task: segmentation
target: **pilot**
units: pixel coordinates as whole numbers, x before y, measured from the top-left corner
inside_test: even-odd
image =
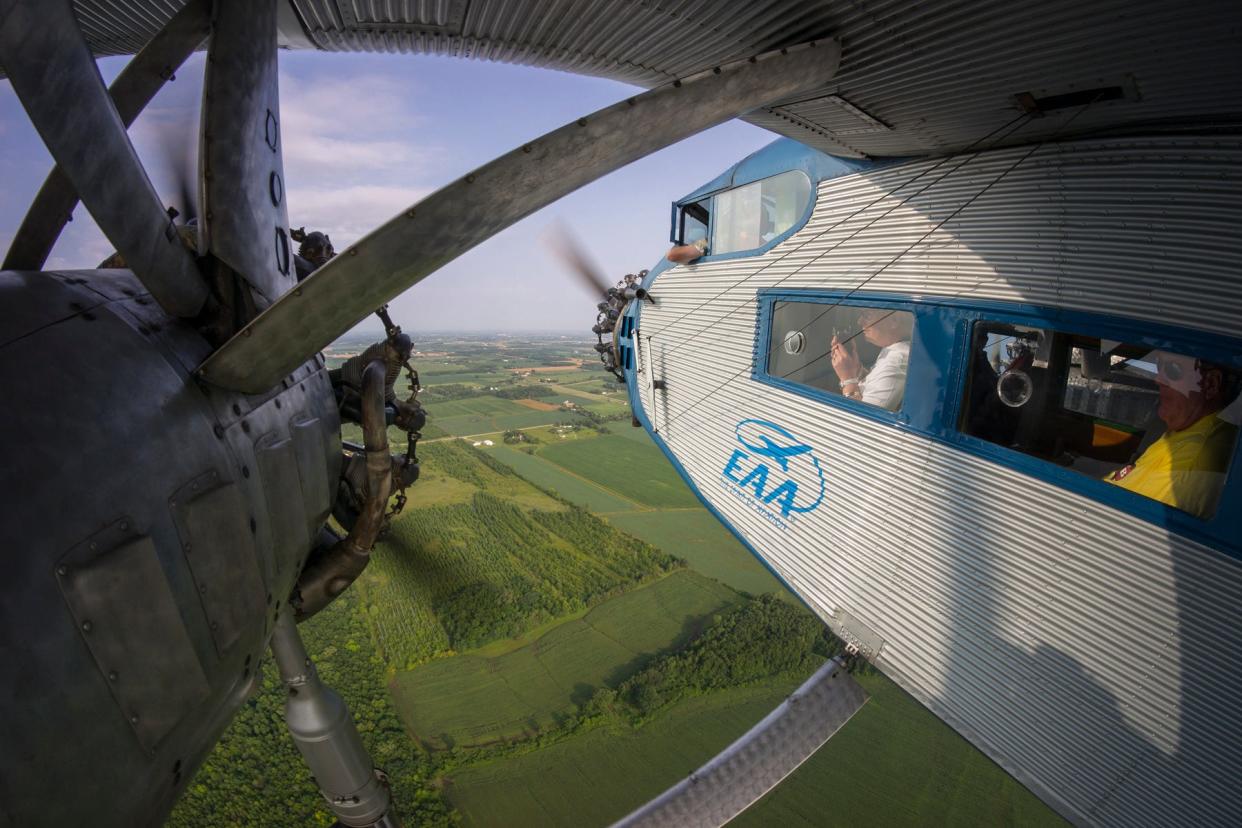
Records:
[[[299,233],[302,237],[298,252],[295,258],[295,267],[299,283],[324,264],[336,254],[327,234],[317,231],[313,231],[309,233]]]
[[[1108,482],[1203,518],[1213,515],[1232,454],[1238,428],[1221,415],[1237,394],[1237,377],[1217,365],[1185,355],[1157,351],[1152,354],[1157,366],[1158,404],[1156,413],[1168,429],[1133,462],[1105,478]]]
[[[373,344],[360,354],[349,359],[338,370],[333,372],[333,384],[339,386],[346,395],[342,410],[348,410],[361,392],[364,371],[370,362],[377,359],[383,362],[385,369],[384,397],[386,406],[392,407],[396,413],[395,424],[400,428],[413,431],[419,430],[425,423],[425,414],[418,402],[408,403],[398,398],[394,387],[402,368],[409,359],[412,352],[412,342],[410,337],[403,333]]]
[[[842,342],[835,334],[832,338],[830,356],[833,368],[839,378],[841,391],[844,396],[892,411],[899,409],[902,403],[907,375],[913,319],[908,312],[871,308],[865,308],[859,313],[858,324],[861,333],[867,341],[881,348],[873,365],[865,372],[850,336]]]

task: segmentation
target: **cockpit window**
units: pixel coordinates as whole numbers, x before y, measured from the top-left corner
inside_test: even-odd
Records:
[[[1004,323],[978,323],[974,329],[968,387],[960,428],[966,433],[1067,467],[1205,519],[1213,515],[1237,443],[1238,371],[1191,355],[1108,339]]]
[[[719,254],[759,248],[792,227],[802,215],[810,198],[810,180],[804,172],[794,170],[735,188],[715,196],[715,220],[709,252]]]
[[[708,237],[710,213],[709,208],[711,199],[705,199],[700,201],[687,204],[682,208],[681,219],[681,225],[679,234],[680,244],[691,244]]]
[[[910,312],[892,308],[851,306],[810,302],[778,301],[773,304],[767,369],[770,377],[787,380],[893,411],[901,409],[905,391],[914,319]]]

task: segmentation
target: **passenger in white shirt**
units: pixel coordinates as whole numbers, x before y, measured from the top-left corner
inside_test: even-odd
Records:
[[[831,346],[831,362],[840,382],[841,392],[845,396],[892,411],[899,410],[903,399],[908,366],[913,317],[908,311],[866,308],[860,312],[858,323],[862,335],[869,342],[882,348],[870,370],[864,370],[851,337],[841,341],[834,335]]]

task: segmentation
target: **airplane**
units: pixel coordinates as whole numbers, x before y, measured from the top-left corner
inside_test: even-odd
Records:
[[[318,680],[295,626],[342,591],[364,566],[394,482],[384,428],[383,365],[371,362],[359,398],[366,445],[343,457],[338,399],[319,351],[378,307],[498,230],[627,162],[736,116],[786,137],[673,204],[671,242],[707,249],[693,262],[665,262],[606,296],[597,325],[604,362],[624,379],[636,416],[703,500],[833,631],[1072,822],[1107,825],[1171,821],[1227,823],[1239,812],[1241,636],[1233,617],[1242,594],[1239,463],[1223,406],[1191,434],[1225,459],[1154,498],[1126,486],[1154,486],[1147,451],[1171,453],[1179,402],[1160,366],[1175,365],[1219,405],[1241,366],[1238,345],[1238,9],[1224,2],[878,3],[453,3],[404,7],[309,0],[174,3],[0,0],[0,64],[57,164],[9,249],[0,276],[0,369],[11,400],[4,408],[3,534],[10,570],[0,621],[8,670],[0,681],[0,814],[13,823],[159,824],[255,683],[257,663],[270,648],[289,689],[289,730],[342,825],[396,825],[392,801],[338,698]],[[276,71],[279,48],[424,52],[530,63],[625,80],[648,89],[516,148],[417,203],[297,282],[289,242]],[[832,661],[746,738],[630,818],[627,824],[721,824],[777,783],[863,703],[844,661]],[[139,164],[124,130],[188,55],[207,42],[196,240],[189,246]],[[128,265],[122,270],[44,271],[47,254],[79,198]],[[343,473],[366,495],[346,539],[323,531]],[[130,66],[105,90],[94,57],[135,53]]]

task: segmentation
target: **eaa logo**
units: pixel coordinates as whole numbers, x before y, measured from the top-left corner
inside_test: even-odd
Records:
[[[813,511],[822,502],[825,491],[823,471],[810,446],[779,425],[765,420],[747,419],[737,423],[735,433],[741,448],[733,452],[723,469],[722,476],[736,492],[755,504],[787,518],[794,513]]]

